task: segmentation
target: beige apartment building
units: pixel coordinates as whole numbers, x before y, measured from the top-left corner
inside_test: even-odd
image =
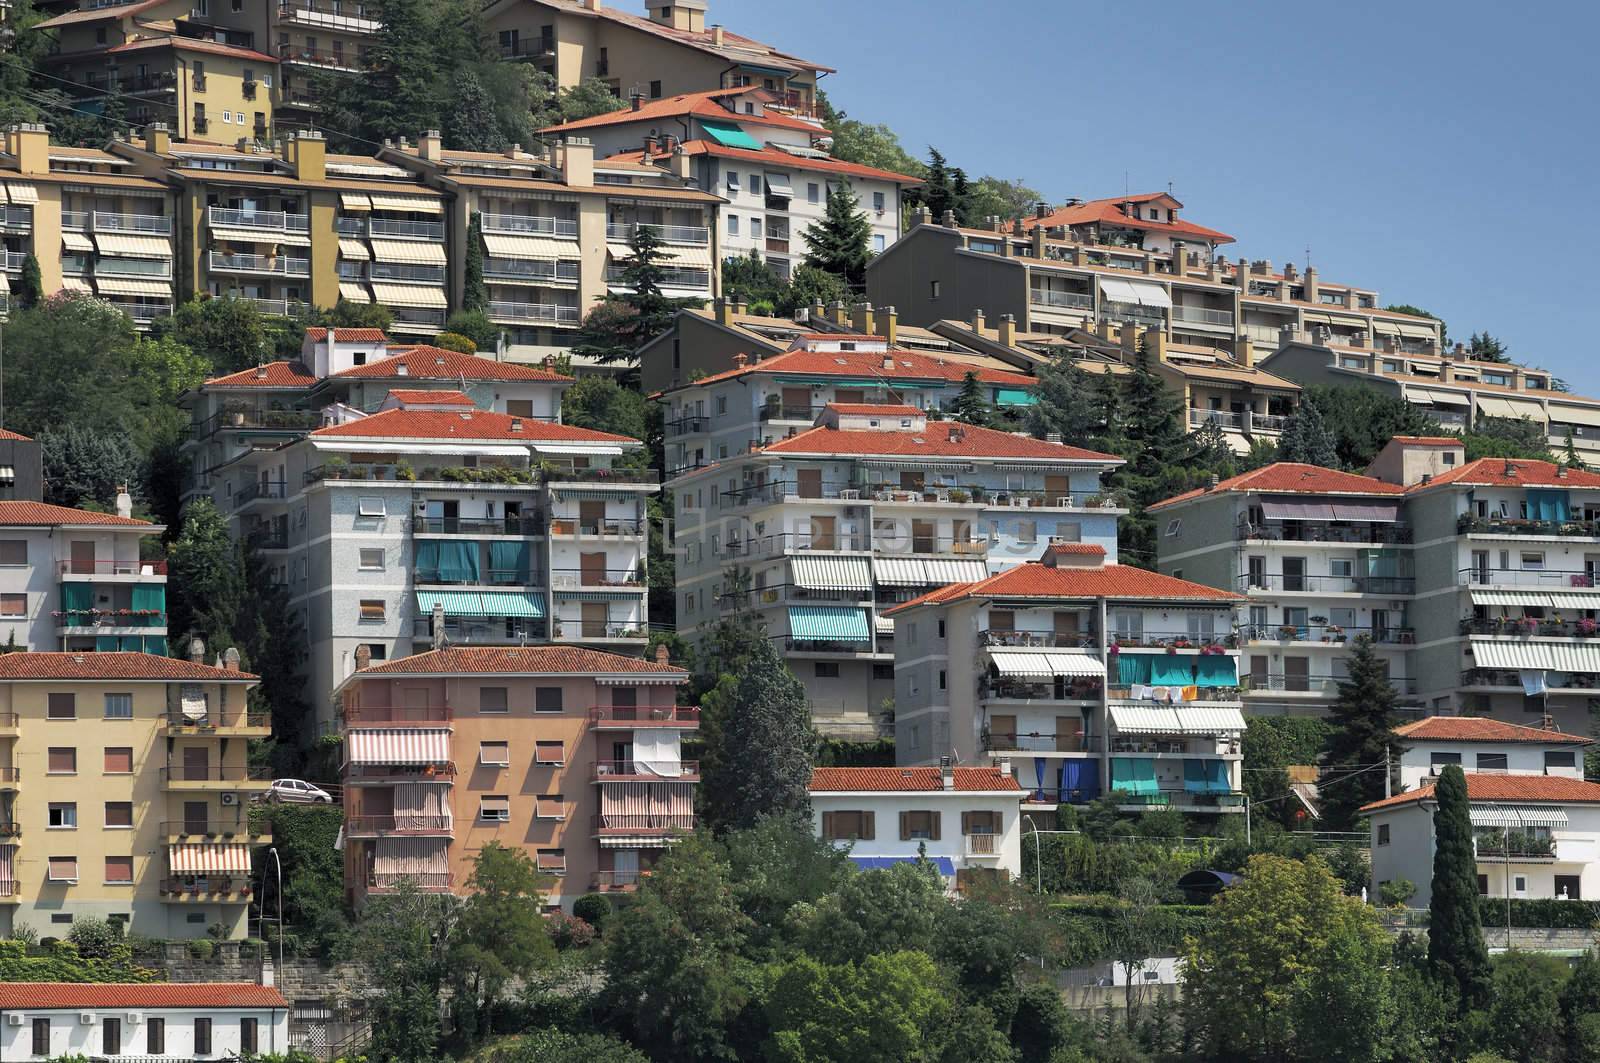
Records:
[[[315,127],[321,106],[317,91],[318,76],[327,73],[358,75],[365,65],[367,53],[383,25],[363,0],[265,0],[258,2],[233,3],[214,0],[200,6],[212,23],[255,42],[254,47],[276,58],[278,79],[270,86],[277,129],[301,131]]]
[[[570,911],[574,899],[588,892],[630,892],[678,833],[694,830],[698,763],[681,759],[682,740],[698,728],[698,709],[675,705],[676,689],[688,679],[685,670],[666,663],[663,649],[653,661],[577,647],[454,647],[361,667],[341,686],[346,792],[345,861],[347,894],[355,904],[409,882],[426,891],[463,893],[480,849],[490,842],[525,850],[551,880],[545,903]]]
[[[262,824],[252,827],[249,803],[270,785],[262,770],[249,766],[248,743],[270,735],[270,720],[249,710],[246,698],[258,677],[239,671],[237,653],[228,650],[223,668],[199,663],[204,649],[197,646],[188,661],[141,653],[107,652],[60,653],[34,652],[0,655],[0,930],[8,937],[25,924],[44,936],[65,936],[75,918],[117,918],[132,932],[162,938],[204,938],[219,924],[227,937],[245,937],[253,848],[270,840]]]

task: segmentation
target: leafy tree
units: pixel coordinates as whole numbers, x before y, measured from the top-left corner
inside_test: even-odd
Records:
[[[1566,431],[1561,464],[1568,469],[1573,469],[1581,471],[1587,471],[1587,466],[1579,455],[1576,449],[1572,429],[1569,425]]]
[[[962,384],[952,407],[954,419],[966,424],[984,426],[989,424],[992,414],[991,408],[983,393],[975,371],[969,371],[964,375]]]
[[[1435,786],[1434,850],[1429,927],[1429,961],[1439,977],[1454,984],[1464,1008],[1477,1006],[1488,1000],[1490,989],[1489,962],[1478,909],[1477,867],[1465,777],[1458,765],[1445,765]]]
[[[492,1032],[509,983],[522,980],[539,967],[553,962],[554,950],[540,914],[542,901],[540,876],[526,850],[489,842],[479,850],[468,886],[469,894],[459,909],[449,951],[450,1001],[456,1035],[471,1044]]]
[[[1448,329],[1444,319],[1421,308],[1411,304],[1392,304],[1383,308],[1391,312],[1408,314],[1414,316],[1433,319],[1440,323],[1440,340],[1441,346],[1448,345]]]
[[[574,344],[573,353],[593,357],[604,364],[630,359],[638,348],[671,328],[674,316],[681,309],[700,305],[702,300],[668,298],[661,292],[666,270],[675,255],[667,246],[656,226],[641,224],[635,226],[629,241],[630,253],[622,261],[618,284],[626,289],[622,295],[604,299],[585,315]]]
[[[1096,443],[1104,426],[1101,411],[1097,410],[1089,375],[1071,358],[1059,354],[1037,369],[1034,390],[1037,401],[1026,409],[1025,423],[1029,432],[1040,439],[1056,433],[1069,445],[1090,446]]]
[[[352,951],[364,959],[375,993],[365,1000],[373,1034],[366,1053],[372,1058],[408,1063],[434,1063],[441,1038],[440,1002],[448,968],[448,950],[457,901],[453,896],[420,892],[407,883],[392,892],[369,899],[356,932]]]
[[[1324,423],[1319,407],[1314,403],[1302,403],[1294,415],[1289,418],[1279,443],[1279,460],[1332,468],[1339,467],[1334,436]]]
[[[810,812],[809,785],[816,742],[803,687],[787,668],[769,640],[757,642],[737,685],[733,703],[738,710],[720,722],[717,737],[722,747],[703,769],[701,792],[709,824],[718,831],[750,826],[761,816]]]
[[[340,298],[326,315],[325,324],[331,327],[344,328],[375,328],[387,332],[393,324],[393,315],[391,310],[383,304],[375,303],[368,304],[354,302]],[[298,351],[298,337],[294,348]]]
[[[871,224],[865,212],[859,208],[854,191],[844,179],[829,184],[823,218],[809,225],[805,231],[808,250],[805,264],[843,278],[848,284],[858,287],[864,284],[866,266],[871,257]]]
[[[460,334],[446,331],[436,335],[433,340],[433,345],[442,349],[467,354],[475,354],[478,346],[469,338]]]
[[[67,938],[76,948],[79,955],[87,959],[112,959],[123,938],[121,924],[106,919],[91,916],[75,918]]]
[[[503,150],[507,143],[502,138],[494,100],[475,71],[468,69],[461,72],[454,87],[453,97],[443,127],[444,142],[452,149],[466,151],[496,152]]]
[[[1567,1059],[1573,1063],[1592,1063],[1600,1059],[1600,958],[1592,951],[1586,951],[1574,963],[1560,995],[1561,1029]]]
[[[1302,407],[1307,404],[1316,404],[1326,427],[1333,435],[1340,468],[1364,470],[1389,440],[1397,435],[1440,435],[1443,431],[1436,422],[1398,396],[1358,387],[1312,386],[1302,394]]]
[[[463,309],[451,315],[445,325],[446,331],[463,336],[472,341],[477,351],[484,352],[497,351],[501,329],[491,321],[483,310],[473,310]]]
[[[463,311],[483,312],[487,310],[489,300],[484,278],[484,261],[482,235],[482,216],[480,211],[474,211],[469,225],[465,260],[463,265],[464,285],[461,307]]]
[[[787,281],[761,259],[753,248],[747,255],[723,259],[721,267],[723,297],[733,301],[746,301],[752,308],[763,307],[770,313],[775,308],[780,295],[788,286]]]
[[[108,303],[68,291],[47,298],[34,309],[14,312],[5,326],[4,388],[6,427],[37,438],[50,428],[72,423],[100,431],[132,431],[137,427],[139,397],[130,385],[123,353],[133,346],[136,335],[127,317]]]
[[[931,951],[940,912],[945,903],[943,882],[932,867],[906,861],[884,869],[870,869],[847,877],[838,889],[810,905],[798,905],[788,915],[792,940],[804,951],[826,964],[844,964],[870,954],[909,950]]]
[[[1382,765],[1395,738],[1397,695],[1388,678],[1386,662],[1376,653],[1369,635],[1358,636],[1351,645],[1347,676],[1338,682],[1338,697],[1330,708],[1328,719],[1333,728],[1327,747],[1327,761],[1334,772],[1344,774],[1368,768],[1324,788],[1320,795],[1324,830],[1356,830],[1361,806],[1381,798],[1386,790]]]
[[[1265,815],[1288,827],[1294,825],[1301,807],[1291,794],[1287,766],[1314,764],[1319,760],[1330,731],[1329,725],[1321,719],[1309,717],[1250,717],[1242,738],[1241,749],[1244,759],[1244,787],[1257,816]]]
[[[283,897],[285,924],[296,937],[314,953],[327,959],[341,951],[351,928],[344,901],[344,870],[342,853],[334,847],[343,824],[343,811],[336,805],[278,805],[271,810],[272,841],[282,863],[284,892]],[[272,905],[270,912],[275,916],[277,869],[266,852],[258,850],[255,860],[255,895]]]
[[[158,336],[167,335],[205,358],[215,374],[228,374],[267,362],[269,350],[266,327],[257,305],[251,300],[230,295],[192,300],[177,307],[169,322],[164,322],[155,330]]]
[[[1019,1054],[1019,1063],[1049,1063],[1056,1049],[1066,1047],[1075,1034],[1075,1024],[1062,999],[1060,992],[1052,985],[1042,982],[1032,982],[1022,988],[1010,1029],[1011,1040]]]
[[[813,265],[802,263],[793,270],[788,286],[780,292],[774,307],[776,314],[790,317],[802,308],[808,308],[819,302],[826,306],[834,303],[847,301],[850,293],[845,280],[839,275]]]
[[[840,889],[853,872],[848,856],[839,848],[817,837],[808,816],[767,816],[748,829],[730,833],[723,842],[731,872],[737,904],[751,920],[747,952],[763,958],[777,958],[776,954],[788,944],[784,939],[787,914],[801,904],[813,904],[826,894]]]
[[[957,223],[964,226],[970,223],[968,208],[972,190],[965,171],[960,167],[953,167],[950,172],[950,188],[951,198],[955,206]]]
[[[173,649],[186,654],[189,640],[196,635],[203,639],[209,654],[219,653],[235,643],[233,626],[242,605],[245,590],[238,549],[229,535],[227,522],[209,496],[193,499],[184,510],[182,530],[169,549],[169,630],[174,636]]]
[[[1471,334],[1465,349],[1468,357],[1474,360],[1501,363],[1509,363],[1509,348],[1500,340],[1486,331]]]
[[[254,540],[247,539],[239,544],[239,561],[244,591],[232,629],[246,667],[262,677],[260,682],[249,694],[253,710],[271,714],[276,765],[285,774],[298,774],[301,766],[295,762],[313,735],[307,733],[312,720],[312,707],[306,699],[301,671],[306,655],[305,629],[298,611],[291,608],[289,589],[277,581],[272,567]]]
[[[475,1063],[649,1063],[649,1057],[617,1038],[601,1033],[573,1033],[548,1028],[534,1030],[520,1036],[495,1043],[473,1056]]]
[[[833,138],[831,153],[834,158],[916,177],[924,176],[926,167],[903,147],[898,137],[887,125],[866,123],[849,117],[844,111],[835,110],[824,92],[817,92],[818,111]]]
[[[1546,435],[1546,427],[1525,416],[1519,418],[1479,417],[1474,420],[1473,431],[1461,435],[1467,461],[1485,457],[1512,458],[1547,461],[1552,457]]]
[[[577,427],[602,431],[643,439],[647,433],[647,402],[639,392],[623,389],[613,378],[591,375],[581,377],[565,391],[562,404],[562,423]]]
[[[1569,974],[1568,962],[1557,957],[1513,950],[1498,957],[1493,964],[1491,1000],[1486,1028],[1489,1047],[1513,1059],[1551,1063],[1561,1059],[1562,1026],[1561,999]]]
[[[559,104],[560,119],[564,122],[570,122],[613,112],[628,106],[626,102],[614,92],[608,83],[596,77],[585,77],[578,85],[561,90]]]
[[[842,1063],[877,1063],[884,1060],[937,1060],[939,1046],[949,1036],[950,998],[939,970],[926,954],[912,950],[866,956],[859,964],[828,966],[802,956],[790,961],[776,978],[766,1009],[772,1033],[763,1056],[774,1063],[805,1063],[816,1059]]]
[[[1010,180],[985,175],[972,184],[965,206],[966,216],[973,225],[988,217],[995,216],[1010,221],[1032,216],[1035,205],[1043,199],[1041,193],[1025,184],[1022,179]]]
[[[144,483],[143,462],[131,438],[121,431],[99,432],[85,426],[70,423],[48,429],[37,437],[40,446],[45,481],[44,501],[77,509],[89,503],[106,509],[113,505],[120,486],[128,484],[130,491],[141,491]]]
[[[19,305],[25,310],[35,308],[43,298],[43,284],[39,263],[34,253],[30,251],[24,257],[18,285],[17,296]]]

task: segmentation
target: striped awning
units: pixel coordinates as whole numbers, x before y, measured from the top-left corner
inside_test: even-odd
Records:
[[[662,250],[658,264],[668,269],[691,268],[710,269],[712,264],[709,247],[669,245]]]
[[[370,260],[372,256],[370,252],[362,241],[348,237],[340,237],[339,242],[339,257],[349,260],[358,261]]]
[[[444,213],[441,201],[433,198],[382,193],[371,193],[370,198],[371,208],[375,210],[437,214]]]
[[[234,843],[176,843],[168,847],[169,870],[174,874],[249,873],[252,869],[251,853],[249,845]]]
[[[1050,680],[1056,677],[1093,676],[1104,677],[1105,667],[1102,661],[1086,653],[1065,650],[999,647],[993,647],[987,651],[991,663],[1000,676],[1034,680]]]
[[[812,590],[835,591],[869,591],[872,586],[872,574],[869,559],[862,557],[796,556],[791,558],[791,581],[794,586]]]
[[[1483,668],[1509,670],[1543,670],[1585,673],[1600,673],[1600,646],[1555,640],[1471,638],[1470,648],[1477,666]]]
[[[536,592],[512,591],[486,591],[481,593],[484,615],[498,617],[512,617],[542,619],[546,616],[543,596]]]
[[[399,728],[395,729],[359,729],[350,731],[347,736],[349,761],[353,764],[390,765],[415,765],[448,764],[451,759],[451,733],[446,729]]]
[[[1558,808],[1501,804],[1485,805],[1474,803],[1470,808],[1470,822],[1475,827],[1519,828],[1524,827],[1562,827],[1567,825],[1568,819],[1566,812]]]
[[[174,256],[169,240],[159,236],[124,233],[98,233],[94,233],[94,242],[100,254],[105,255],[139,258],[170,258]]]
[[[1495,590],[1481,590],[1473,589],[1471,593],[1471,600],[1474,606],[1519,606],[1552,607],[1553,603],[1551,593],[1535,591]]]
[[[373,281],[370,286],[377,302],[392,306],[431,309],[447,309],[448,301],[442,289],[424,286],[384,283]]]
[[[73,231],[62,231],[62,240],[65,250],[72,252],[94,252],[94,243],[88,236],[82,233]]]
[[[65,275],[62,280],[62,290],[71,291],[93,295],[93,289],[87,278],[81,276]]]
[[[396,240],[372,238],[370,242],[374,256],[378,261],[404,264],[425,265],[444,267],[447,263],[446,253],[442,244],[425,241]]]
[[[874,580],[879,584],[890,586],[920,586],[926,583],[924,575],[925,571],[920,560],[904,558],[874,558],[870,559]]]
[[[109,276],[96,276],[95,285],[99,294],[170,299],[172,295],[172,285],[170,281],[138,278]]]
[[[1246,729],[1242,710],[1232,706],[1167,706],[1151,704],[1112,703],[1109,707],[1112,723],[1118,732],[1132,734],[1190,734],[1207,735],[1241,733]]]
[[[979,559],[935,558],[928,559],[916,558],[874,557],[872,561],[873,577],[878,584],[889,586],[941,586],[958,582],[974,582],[988,577],[987,563]]]
[[[37,204],[39,200],[39,193],[36,186],[29,184],[22,184],[10,181],[6,186],[10,196],[11,203],[19,205]]]
[[[340,192],[340,200],[342,209],[351,212],[363,212],[372,210],[371,199],[366,194],[351,192]]]
[[[483,238],[484,248],[489,255],[497,257],[546,260],[579,259],[581,252],[578,243],[568,240],[560,240],[548,237],[528,235],[512,235],[496,233],[484,233]]]
[[[446,616],[462,616],[477,617],[491,615],[485,608],[482,594],[478,592],[450,591],[432,591],[418,590],[416,594],[420,614],[426,616],[432,614],[435,605],[442,605]]]
[[[15,882],[14,861],[15,846],[9,845],[0,845],[0,881]]]
[[[820,641],[871,641],[871,632],[867,610],[858,608],[814,606],[796,606],[788,609],[789,634],[793,639]]]
[[[351,281],[341,281],[339,288],[339,297],[347,301],[364,304],[369,304],[374,300],[364,284]]]

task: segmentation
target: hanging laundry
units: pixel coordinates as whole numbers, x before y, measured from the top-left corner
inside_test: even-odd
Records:
[[[1520,671],[1520,678],[1525,694],[1530,696],[1543,694],[1547,693],[1547,676],[1544,670],[1525,669]]]
[[[1186,702],[1190,702],[1199,700],[1199,688],[1195,684],[1182,688],[1182,700]]]

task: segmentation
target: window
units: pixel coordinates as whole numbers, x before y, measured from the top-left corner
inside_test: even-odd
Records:
[[[880,254],[886,250],[886,237],[882,234],[874,234],[873,239],[873,252]]]
[[[22,593],[6,593],[0,595],[0,617],[25,617],[27,613],[27,595]]]
[[[358,515],[365,517],[381,517],[386,515],[385,499],[380,496],[361,496],[358,500]]]
[[[660,98],[662,95],[662,82],[659,80],[652,80],[649,85],[649,94],[652,99]]]
[[[761,195],[762,191],[762,181],[761,177],[755,174],[751,174],[749,181],[751,194],[757,196]]]
[[[728,170],[726,173],[726,187],[731,192],[738,192],[740,187],[738,171]]]
[[[502,795],[484,796],[480,798],[479,819],[486,822],[509,822],[510,814],[510,808],[509,797]]]
[[[940,840],[940,816],[939,812],[926,810],[913,810],[899,813],[901,840]]]
[[[76,764],[76,749],[71,747],[50,747],[47,752],[47,774],[75,774],[77,769]]]
[[[26,540],[0,540],[0,566],[24,566],[28,564],[28,544]]]
[[[73,916],[70,914],[62,914],[59,913],[51,915],[51,924],[71,924],[73,921]]]
[[[1508,768],[1508,756],[1504,753],[1477,753],[1476,758],[1476,770],[1481,772],[1488,771],[1505,772]]]
[[[1330,576],[1348,579],[1353,578],[1354,570],[1354,561],[1350,558],[1336,558],[1330,558],[1329,566]]]
[[[947,675],[946,670],[940,669],[937,674],[938,689],[942,691],[947,689]]]
[[[507,713],[508,707],[507,688],[497,687],[480,687],[479,692],[479,712],[490,714]]]
[[[493,766],[509,766],[509,743],[505,741],[482,741],[480,745],[479,759],[481,764]]]
[[[553,765],[558,766],[564,764],[564,744],[559,741],[540,741],[536,743],[535,763],[543,765]]]
[[[165,1020],[161,1018],[146,1018],[145,1022],[146,1036],[146,1055],[160,1055],[165,1053]]]
[[[991,810],[966,811],[961,814],[961,829],[963,835],[988,834],[1000,834],[1000,814]]]
[[[380,571],[384,569],[385,563],[385,556],[383,548],[362,548],[359,552],[359,569],[366,571]]]
[[[735,237],[740,235],[740,223],[738,215],[729,215],[727,219],[728,234]]]
[[[1576,767],[1575,753],[1570,751],[1545,751],[1544,756],[1544,765],[1547,772],[1552,768],[1572,768]]]
[[[38,1056],[51,1056],[50,1040],[50,1018],[34,1018],[32,1022],[32,1054]]]
[[[894,666],[891,664],[878,664],[874,663],[872,667],[872,678],[875,680],[893,680],[894,676]]]
[[[1164,532],[1165,537],[1177,537],[1181,532],[1182,522],[1181,518],[1174,518],[1168,522]]]
[[[105,861],[104,881],[108,884],[133,884],[133,856],[106,856]]]
[[[1456,456],[1454,452],[1449,450],[1443,451],[1443,464],[1447,466],[1453,466],[1456,462]]]
[[[1377,825],[1376,830],[1376,845],[1386,845],[1390,843],[1390,824],[1385,823]]]
[[[240,1041],[241,1054],[256,1054],[258,1046],[258,1019],[251,1017],[241,1018]]]
[[[105,747],[104,752],[104,762],[103,771],[107,774],[131,774],[133,770],[133,751],[131,747]]]
[[[121,693],[108,693],[103,696],[103,715],[105,719],[132,719],[132,701],[131,694]]]
[[[807,186],[807,203],[816,204],[820,202],[820,187],[818,183],[810,182]]]
[[[133,807],[131,802],[104,802],[104,824],[105,828],[124,829],[133,827]]]
[[[930,283],[930,298],[936,300],[940,298],[941,292],[941,282],[938,280],[932,280]]]
[[[50,856],[48,860],[48,880],[54,882],[75,883],[78,879],[77,860],[76,856]]]
[[[937,637],[941,639],[946,638],[946,628],[945,621],[941,619],[937,621]]]
[[[196,1055],[210,1055],[212,1051],[212,1020],[208,1018],[196,1018],[194,1022],[193,1050]]]
[[[563,689],[559,687],[538,687],[535,692],[535,711],[545,713],[557,713],[562,712],[564,707],[563,694]]]
[[[1018,541],[1025,543],[1032,543],[1037,541],[1037,522],[1033,520],[1020,520],[1018,524]]]
[[[726,395],[718,395],[715,400],[715,411],[717,415],[726,415],[728,406]]]
[[[815,662],[815,677],[820,679],[823,678],[838,678],[840,674],[839,667],[837,662]]]
[[[1546,556],[1541,552],[1523,552],[1521,555],[1521,564],[1523,569],[1528,570],[1543,570]]]
[[[536,854],[536,865],[538,870],[545,873],[560,875],[565,873],[566,867],[564,849],[537,849]]]
[[[825,841],[856,840],[871,840],[875,837],[874,828],[874,813],[870,811],[835,811],[823,813],[822,834]]]
[[[75,698],[74,693],[48,693],[47,720],[72,720],[76,719]]]
[[[547,819],[560,820],[565,818],[565,805],[563,795],[559,794],[551,794],[547,795],[535,795],[535,814],[537,819]]]
[[[47,825],[49,829],[76,829],[77,825],[76,803],[50,803],[47,807]]]
[[[1452,752],[1432,752],[1430,756],[1431,774],[1437,774],[1442,767],[1450,764],[1461,765],[1461,754]]]
[[[1515,875],[1513,878],[1513,894],[1520,895],[1526,893],[1527,889],[1527,878],[1523,875]]]
[[[872,194],[872,202],[874,211],[880,213],[884,212],[886,208],[885,193],[879,191]]]
[[[380,599],[362,599],[360,603],[360,620],[364,622],[371,621],[383,621],[385,617],[385,602]]]

